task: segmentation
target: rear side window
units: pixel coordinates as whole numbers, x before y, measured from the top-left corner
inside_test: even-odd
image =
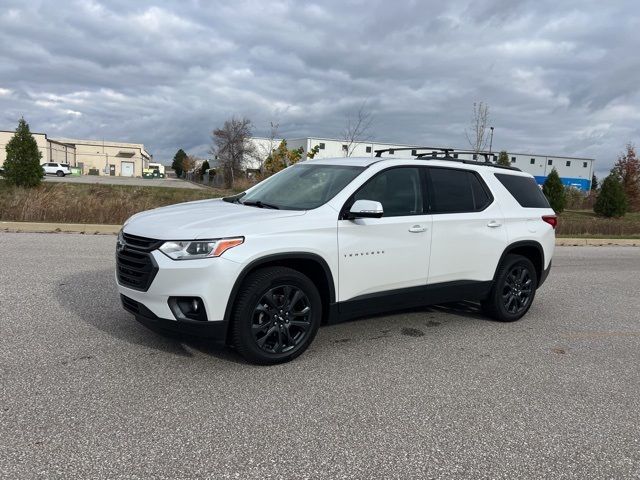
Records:
[[[492,198],[475,172],[467,170],[463,170],[433,167],[429,169],[431,188],[431,213],[456,213],[480,211],[485,209],[491,202]]]
[[[530,177],[526,177],[506,174],[495,174],[496,178],[500,181],[521,206],[525,208],[550,208],[549,203],[534,179]]]

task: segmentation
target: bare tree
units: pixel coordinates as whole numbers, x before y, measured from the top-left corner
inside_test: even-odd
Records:
[[[350,157],[358,145],[370,139],[370,131],[373,119],[371,112],[367,110],[366,101],[362,103],[357,112],[348,114],[345,124],[345,127],[342,135],[346,146],[347,147],[342,149],[346,157]]]
[[[489,129],[488,125],[489,121],[489,106],[482,101],[473,103],[473,113],[470,128],[465,130],[466,137],[473,151],[477,153],[485,150],[489,137]]]
[[[250,120],[244,117],[240,119],[234,117],[229,120],[225,121],[222,128],[216,129],[212,132],[213,147],[211,153],[217,156],[218,163],[223,173],[226,188],[231,188],[236,178],[241,174],[244,164],[245,159],[251,156],[255,156],[255,148],[253,144],[250,140],[252,129],[252,124]]]

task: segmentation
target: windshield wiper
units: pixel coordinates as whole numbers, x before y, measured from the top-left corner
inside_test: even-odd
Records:
[[[240,198],[242,198],[246,193],[247,192],[243,192],[232,196],[227,197],[223,197],[222,200],[226,202],[233,203],[240,203]]]
[[[252,206],[256,206],[260,208],[275,209],[281,209],[276,205],[275,205],[257,200],[259,201],[254,201],[248,200],[250,201],[246,201],[242,202],[243,205]]]

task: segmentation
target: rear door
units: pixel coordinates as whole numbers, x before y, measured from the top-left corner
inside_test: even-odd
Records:
[[[458,281],[485,281],[492,280],[498,262],[507,244],[507,237],[503,214],[498,204],[479,174],[473,170],[444,167],[428,167],[428,174],[427,178],[430,204],[433,215],[433,230],[428,284]]]
[[[420,167],[395,167],[377,173],[352,196],[345,206],[347,210],[355,200],[371,200],[381,202],[384,212],[382,218],[364,218],[352,220],[342,219],[338,221],[339,275],[339,302],[366,295],[412,287],[426,285],[431,233],[431,217],[427,214],[424,189],[424,170]]]

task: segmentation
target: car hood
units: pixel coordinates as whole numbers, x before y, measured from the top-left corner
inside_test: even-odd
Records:
[[[246,206],[236,203],[225,202],[221,199],[212,199],[185,203],[159,208],[139,213],[133,216],[125,223],[124,232],[129,234],[162,240],[184,240],[241,236],[267,229],[269,224],[286,218],[304,215],[307,211],[287,210],[278,210]]]

